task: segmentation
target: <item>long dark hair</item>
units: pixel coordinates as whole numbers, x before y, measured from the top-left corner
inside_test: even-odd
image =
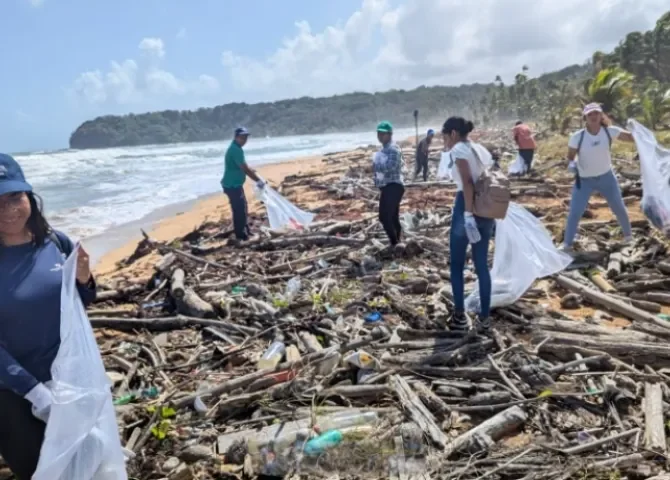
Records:
[[[42,198],[31,192],[26,193],[29,200],[31,211],[30,217],[28,219],[27,226],[33,236],[33,241],[35,245],[39,246],[43,245],[48,237],[52,233],[52,229],[47,221],[43,213],[43,202]]]

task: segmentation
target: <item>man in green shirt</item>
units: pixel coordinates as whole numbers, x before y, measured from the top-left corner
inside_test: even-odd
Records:
[[[249,133],[245,127],[235,129],[234,138],[226,152],[225,159],[224,173],[221,183],[224,193],[228,196],[233,216],[233,221],[236,238],[239,240],[248,240],[250,231],[247,222],[248,210],[247,203],[244,191],[244,185],[247,175],[256,182],[257,186],[261,189],[265,187],[265,182],[259,178],[255,171],[248,166],[245,160],[243,148],[248,139]]]

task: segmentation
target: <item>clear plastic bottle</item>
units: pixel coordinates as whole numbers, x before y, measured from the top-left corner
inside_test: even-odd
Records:
[[[284,343],[280,341],[274,341],[263,354],[258,361],[257,366],[259,370],[264,369],[272,368],[276,367],[284,356],[286,351],[286,347]]]
[[[287,283],[286,292],[285,296],[289,301],[293,299],[297,294],[300,290],[301,286],[302,286],[300,277],[297,276],[290,279]]]

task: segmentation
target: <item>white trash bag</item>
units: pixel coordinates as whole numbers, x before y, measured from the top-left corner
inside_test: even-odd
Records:
[[[453,180],[451,170],[453,166],[451,158],[450,152],[446,152],[442,151],[441,154],[441,159],[438,167],[437,174],[437,179],[449,180]]]
[[[668,237],[670,237],[670,150],[659,145],[653,133],[638,122],[630,119],[627,126],[635,140],[640,159],[640,164],[643,192],[641,207],[645,215],[651,223]]]
[[[491,272],[492,284],[491,307],[499,307],[509,305],[520,299],[537,279],[560,272],[570,265],[573,259],[556,248],[549,233],[541,222],[521,205],[511,202],[505,218],[501,220],[496,220],[495,247],[493,266]],[[477,312],[481,309],[478,287],[466,298],[466,309],[471,312]]]
[[[61,344],[51,369],[54,400],[49,416],[37,468],[31,480],[127,480],[124,455],[120,442],[111,392],[111,388],[93,332],[75,284],[78,244],[63,266],[63,280],[61,294]]]
[[[268,217],[271,229],[276,230],[280,230],[286,228],[297,230],[302,230],[312,222],[315,215],[304,211],[298,208],[268,185],[266,184],[263,189],[256,188],[255,192],[257,197],[266,207]]]
[[[526,165],[524,160],[520,154],[517,154],[515,162],[511,163],[508,168],[508,175],[522,175],[526,173]]]

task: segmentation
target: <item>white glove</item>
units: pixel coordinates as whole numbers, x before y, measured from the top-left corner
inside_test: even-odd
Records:
[[[32,406],[32,415],[46,423],[50,413],[50,409],[54,401],[52,393],[46,385],[42,383],[38,383],[31,391],[26,394],[24,398],[30,402]]]
[[[256,183],[257,188],[261,189],[261,190],[265,188],[266,184],[267,183],[263,180],[258,180]]]
[[[574,160],[570,162],[568,167],[568,171],[573,174],[577,174],[578,172],[577,164]]]
[[[477,226],[476,220],[471,212],[465,212],[464,217],[466,234],[470,243],[473,244],[478,242],[482,239]]]

